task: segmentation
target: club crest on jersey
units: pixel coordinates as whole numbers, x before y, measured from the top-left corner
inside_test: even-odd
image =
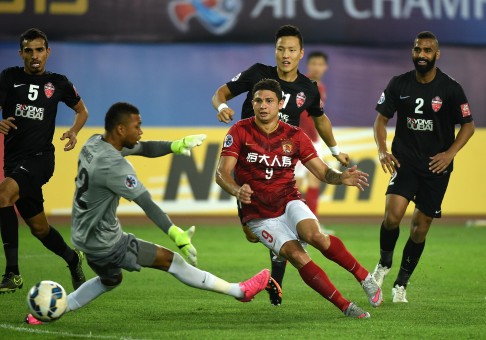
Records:
[[[463,118],[464,117],[470,116],[471,114],[469,106],[469,104],[467,103],[460,105],[462,114]]]
[[[224,141],[224,147],[230,147],[233,143],[233,137],[229,134],[227,134]]]
[[[133,189],[137,187],[138,183],[137,178],[135,176],[131,175],[127,175],[126,179],[125,180],[125,186],[129,189]]]
[[[442,105],[442,99],[438,96],[437,96],[432,99],[432,108],[434,112],[438,112],[440,109]]]
[[[284,154],[292,154],[293,148],[294,146],[292,141],[287,139],[288,140],[282,140],[282,149]]]
[[[304,92],[299,92],[296,96],[296,103],[299,108],[304,104],[306,99],[306,94],[305,96]]]
[[[55,91],[55,89],[54,85],[50,82],[44,85],[44,92],[47,98],[51,98]]]

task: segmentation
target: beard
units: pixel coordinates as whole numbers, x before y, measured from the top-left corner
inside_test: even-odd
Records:
[[[436,60],[436,55],[433,56],[435,57],[431,60],[429,60],[421,58],[417,58],[413,59],[413,61],[416,71],[422,74],[424,74],[428,72],[432,69],[434,68]],[[427,63],[424,65],[420,65],[419,62],[421,61],[425,61]]]

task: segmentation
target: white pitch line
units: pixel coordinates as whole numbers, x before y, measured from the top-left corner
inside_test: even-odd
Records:
[[[79,338],[102,339],[109,339],[132,340],[143,340],[141,339],[137,339],[129,337],[106,336],[102,335],[94,335],[90,332],[89,334],[79,334],[67,332],[50,331],[50,330],[36,328],[20,327],[12,325],[6,324],[0,324],[0,328],[7,329],[23,333],[41,334],[45,334],[62,336],[74,338]]]

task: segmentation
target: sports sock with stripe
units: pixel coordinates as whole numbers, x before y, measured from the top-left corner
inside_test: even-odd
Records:
[[[359,282],[364,281],[369,273],[354,257],[347,249],[344,245],[340,239],[332,235],[329,235],[330,241],[330,247],[326,250],[321,253],[330,260],[338,264],[353,274],[358,281]]]
[[[305,283],[317,292],[326,299],[332,303],[343,312],[350,305],[350,301],[346,300],[329,279],[325,272],[318,266],[312,261],[311,261],[299,269],[299,273]]]

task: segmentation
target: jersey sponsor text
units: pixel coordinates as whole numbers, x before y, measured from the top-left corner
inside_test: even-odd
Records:
[[[283,167],[288,167],[292,166],[292,158],[287,156],[281,156],[281,160],[279,156],[280,155],[275,155],[272,160],[270,158],[272,157],[265,154],[260,154],[253,152],[249,152],[246,158],[247,162],[252,163],[263,163],[267,166],[271,166],[272,167],[276,166]]]
[[[44,108],[39,108],[35,106],[31,105],[21,104],[16,104],[15,116],[20,117],[22,117],[36,120],[40,120],[42,121],[44,117]]]
[[[407,117],[407,127],[412,130],[419,131],[433,131],[433,120],[421,119]]]

